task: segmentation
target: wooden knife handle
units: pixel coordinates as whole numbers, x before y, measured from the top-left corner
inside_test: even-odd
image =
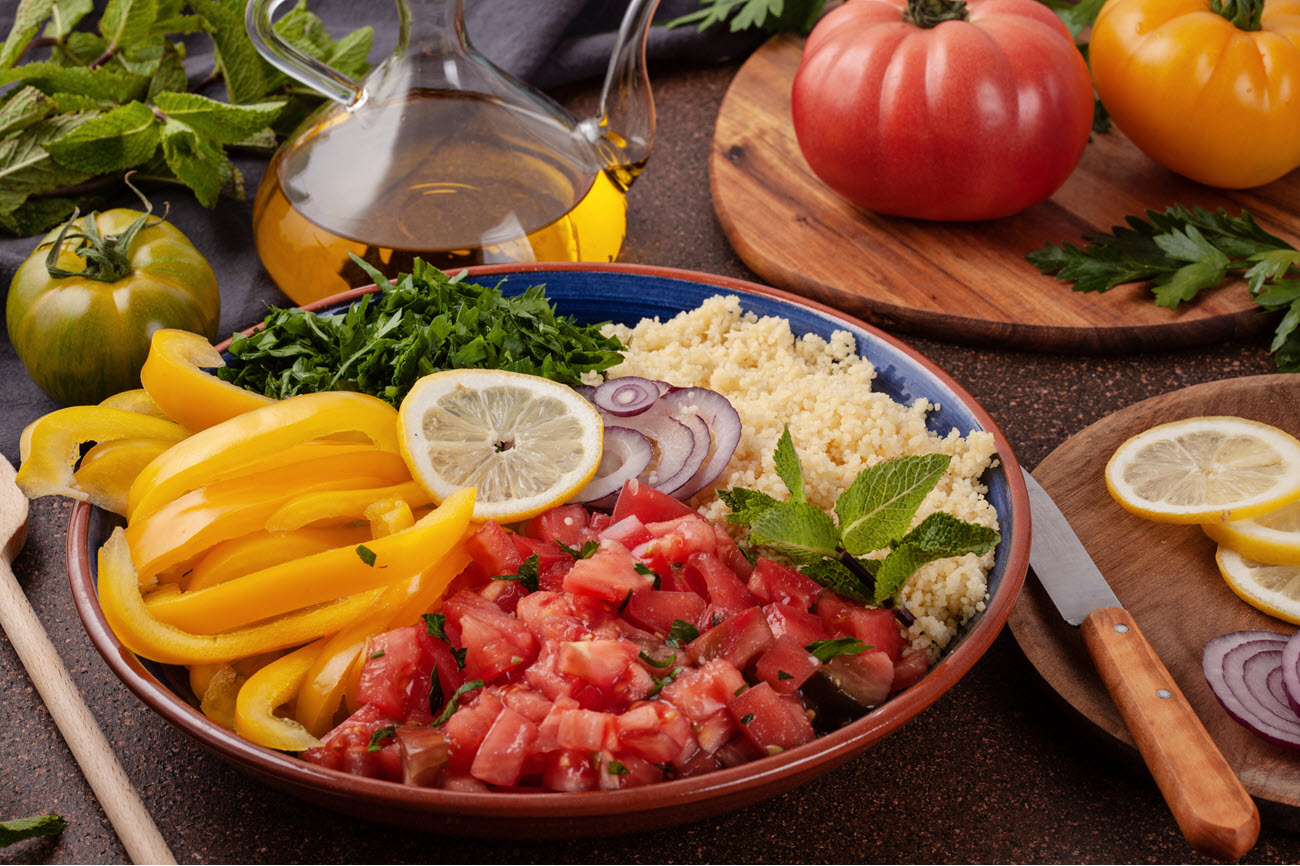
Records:
[[[1221,859],[1238,860],[1255,845],[1261,823],[1255,804],[1132,617],[1122,608],[1111,607],[1094,610],[1081,624],[1081,632],[1092,659],[1186,839],[1196,849]]]

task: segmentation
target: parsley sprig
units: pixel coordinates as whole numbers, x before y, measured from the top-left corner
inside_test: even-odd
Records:
[[[1201,291],[1221,285],[1230,274],[1241,274],[1253,299],[1263,310],[1284,312],[1270,346],[1281,372],[1300,372],[1300,279],[1286,277],[1300,264],[1300,250],[1260,227],[1246,210],[1234,217],[1221,208],[1214,212],[1198,207],[1189,209],[1178,203],[1161,212],[1147,210],[1145,219],[1133,216],[1126,217],[1127,226],[1113,227],[1111,233],[1085,233],[1085,246],[1049,244],[1025,257],[1043,273],[1054,275],[1080,292],[1103,292],[1125,283],[1149,281],[1155,304],[1172,309],[1197,297]]]
[[[774,456],[776,471],[791,495],[785,503],[761,492],[741,488],[719,491],[719,496],[732,510],[727,520],[750,528],[749,543],[773,549],[799,565],[802,573],[851,600],[879,606],[887,604],[919,567],[934,560],[970,553],[981,555],[991,549],[1001,537],[994,529],[963,521],[943,512],[935,512],[908,530],[918,509],[948,467],[951,458],[937,454],[899,457],[863,470],[834,503],[835,518],[806,500],[802,467],[787,427],[780,437]],[[867,559],[867,555],[889,547],[884,559]]]
[[[699,30],[727,21],[730,32],[738,32],[755,27],[770,32],[794,32],[807,33],[821,14],[825,0],[699,0],[701,8],[666,23],[668,28],[691,24],[695,24]]]

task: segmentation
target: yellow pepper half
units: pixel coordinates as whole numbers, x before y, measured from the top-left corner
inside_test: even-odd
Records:
[[[216,544],[195,563],[184,585],[185,589],[192,591],[214,585],[297,558],[313,555],[333,548],[360,544],[372,538],[370,530],[364,526],[338,526],[334,527],[310,527],[291,532],[254,532]]]
[[[74,475],[76,488],[84,492],[91,504],[120,515],[126,515],[128,493],[131,485],[142,469],[158,456],[172,446],[174,441],[140,438],[123,438],[99,442],[87,451]]]
[[[226,366],[221,354],[201,335],[177,329],[160,329],[152,335],[149,351],[140,373],[142,387],[160,408],[170,417],[194,432],[206,429],[236,416],[272,403],[273,399],[226,382],[202,369]]]
[[[301,395],[276,402],[235,417],[190,436],[156,460],[138,476],[130,492],[128,511],[132,520],[147,515],[168,502],[219,477],[237,472],[242,466],[318,438],[358,432],[380,450],[399,454],[396,409],[376,397],[350,392],[323,392]]]
[[[295,720],[277,716],[274,711],[295,696],[304,677],[321,650],[325,638],[298,649],[270,663],[252,675],[239,690],[235,708],[234,723],[236,733],[255,744],[284,751],[302,751],[322,744]]]
[[[423,570],[439,560],[463,537],[470,523],[476,490],[467,487],[452,494],[440,506],[408,530],[355,547],[343,547],[273,566],[217,585],[190,592],[160,594],[145,601],[153,618],[195,634],[210,634],[244,626],[252,622],[393,584]]]
[[[194,634],[180,630],[153,617],[141,596],[135,569],[123,530],[118,527],[99,551],[98,589],[101,608],[111,629],[125,647],[138,655],[166,664],[188,665],[232,660],[299,645],[337,631],[357,618],[382,594],[382,590],[371,590],[254,626],[217,635]]]
[[[16,478],[18,485],[29,498],[50,495],[62,495],[82,501],[89,501],[89,494],[77,486],[73,469],[81,455],[80,446],[84,443],[126,438],[143,438],[178,443],[186,438],[188,431],[174,422],[118,408],[97,406],[74,406],[50,412],[28,425],[20,440],[21,465]]]

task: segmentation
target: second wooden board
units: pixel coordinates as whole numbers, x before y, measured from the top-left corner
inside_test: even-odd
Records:
[[[1040,274],[1023,256],[1047,243],[1080,242],[1084,232],[1109,231],[1126,217],[1178,204],[1251,212],[1265,228],[1295,244],[1300,230],[1300,171],[1270,185],[1246,191],[1218,191],[1186,180],[1154,164],[1117,131],[1094,136],[1074,174],[1051,199],[1011,218],[975,223],[933,222],[881,216],[854,208],[825,187],[811,171],[799,151],[790,116],[790,88],[801,57],[803,39],[788,35],[775,37],[753,54],[739,70],[720,107],[710,159],[712,196],[719,221],[740,258],[767,282],[841,309],[890,330],[979,345],[1080,352],[1146,351],[1212,343],[1270,331],[1276,320],[1259,312],[1240,280],[1230,282],[1173,311],[1155,306],[1145,286],[1125,285],[1104,294],[1079,294],[1055,279]]]

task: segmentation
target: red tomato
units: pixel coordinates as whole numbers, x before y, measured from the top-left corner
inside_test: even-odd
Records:
[[[1080,158],[1089,136],[1095,106],[1088,69],[1064,25],[1049,8],[1036,0],[967,0],[964,13],[936,25],[919,10],[934,6],[915,0],[852,0],[823,17],[808,39],[792,91],[793,122],[799,145],[812,170],[831,188],[859,207],[886,214],[940,220],[979,220],[1011,215],[1046,199],[1068,178]]]

